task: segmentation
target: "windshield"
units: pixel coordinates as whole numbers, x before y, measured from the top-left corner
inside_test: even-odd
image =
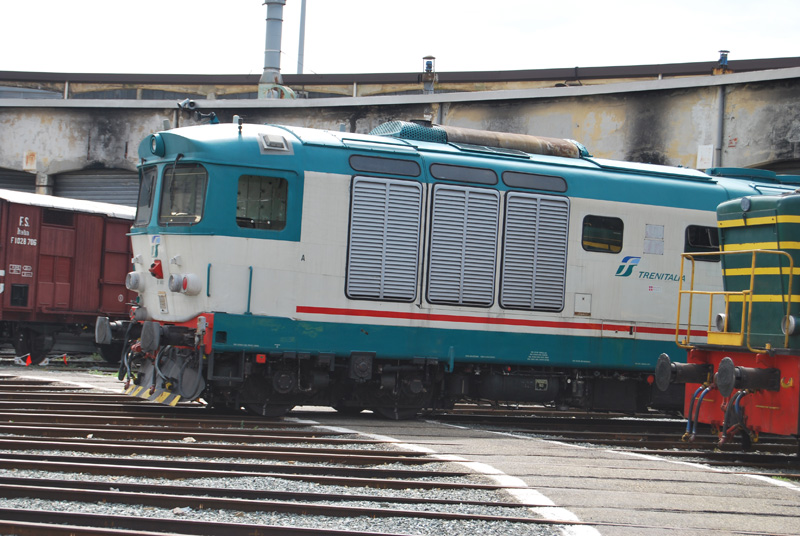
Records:
[[[165,225],[192,225],[197,223],[201,220],[203,215],[208,173],[201,164],[179,164],[167,166],[164,177],[161,195],[161,199],[158,223]]]
[[[143,170],[140,175],[140,184],[137,205],[137,210],[134,222],[134,226],[138,227],[145,226],[149,223],[151,217],[154,193],[155,180],[157,175],[157,171],[156,167],[148,167]]]

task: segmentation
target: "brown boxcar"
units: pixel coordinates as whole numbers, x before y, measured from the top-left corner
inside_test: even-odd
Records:
[[[129,302],[135,297],[125,288],[125,279],[131,263],[131,248],[128,234],[135,211],[133,207],[12,191],[0,189],[0,320],[0,342],[13,344],[18,356],[30,354],[30,363],[40,363],[52,348],[59,334],[93,331],[97,315],[119,318],[126,317]],[[101,353],[108,361],[119,360],[115,347],[100,347]]]

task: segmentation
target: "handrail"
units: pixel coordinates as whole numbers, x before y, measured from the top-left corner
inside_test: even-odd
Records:
[[[757,295],[754,289],[758,254],[773,255],[782,255],[788,258],[789,265],[788,272],[788,291],[785,295],[781,292],[781,302],[786,304],[786,319],[791,315],[792,296],[792,285],[794,274],[794,267],[792,255],[784,251],[755,249],[750,250],[697,253],[681,253],[681,263],[675,340],[678,346],[685,349],[690,349],[696,347],[691,341],[693,301],[695,295],[709,295],[709,308],[707,328],[706,334],[712,332],[713,301],[715,296],[722,296],[725,301],[725,324],[724,329],[726,333],[732,296],[742,296],[742,305],[741,324],[739,334],[745,335],[744,340],[749,351],[759,353],[772,349],[769,343],[763,348],[754,348],[750,341],[753,304]],[[750,282],[749,288],[739,291],[708,291],[694,290],[695,282],[695,257],[733,255],[742,255],[747,254],[752,256],[749,270]],[[688,295],[689,302],[686,323],[686,337],[681,341],[681,317],[683,295]],[[684,276],[684,263],[687,258],[692,263],[689,290],[684,290],[683,286]],[[789,331],[785,330],[783,347],[787,349],[789,340]],[[779,265],[778,277],[785,273]]]

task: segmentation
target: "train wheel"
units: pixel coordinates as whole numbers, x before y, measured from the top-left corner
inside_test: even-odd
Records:
[[[258,416],[267,417],[279,417],[284,415],[290,411],[294,406],[293,404],[285,404],[275,403],[275,394],[272,388],[273,381],[263,376],[256,375],[252,375],[247,377],[242,387],[239,400],[241,405],[247,412]]]
[[[54,345],[55,340],[52,335],[40,333],[34,330],[26,328],[17,329],[14,340],[13,345],[18,356],[30,354],[30,363],[35,365],[41,363],[46,358],[47,354]]]
[[[416,418],[423,408],[419,408],[411,407],[411,408],[392,406],[384,406],[372,408],[375,413],[387,419],[394,420],[408,420]]]
[[[280,417],[286,415],[295,406],[291,405],[281,405],[265,403],[260,404],[256,403],[251,403],[242,405],[246,411],[251,414],[263,417]]]
[[[98,345],[98,349],[101,356],[105,361],[111,364],[116,364],[120,363],[122,352],[125,345],[121,341],[106,345]]]
[[[357,415],[363,412],[365,408],[354,406],[346,406],[336,405],[332,407],[339,413],[343,415],[349,415],[347,416]]]
[[[385,375],[382,379],[381,387],[373,392],[373,399],[372,410],[377,414],[385,418],[393,420],[406,420],[413,419],[426,408],[430,406],[432,386],[416,373],[402,376]]]

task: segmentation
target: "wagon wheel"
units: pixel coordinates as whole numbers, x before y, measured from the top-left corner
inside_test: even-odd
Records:
[[[13,343],[17,355],[22,356],[30,353],[30,363],[35,365],[41,363],[45,358],[55,343],[54,335],[41,333],[29,328],[21,328],[16,331]]]

